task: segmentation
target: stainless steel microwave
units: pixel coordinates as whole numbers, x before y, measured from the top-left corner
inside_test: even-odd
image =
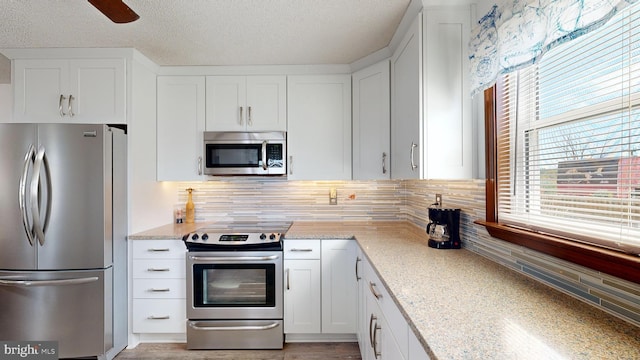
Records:
[[[204,175],[286,175],[286,132],[204,132]]]

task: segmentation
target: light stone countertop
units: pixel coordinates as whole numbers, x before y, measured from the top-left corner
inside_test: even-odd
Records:
[[[433,359],[640,359],[640,328],[626,322],[505,267],[466,250],[444,250],[428,248],[425,230],[408,222],[294,222],[284,239],[344,239],[355,238],[420,341]]]
[[[426,230],[409,222],[399,221],[373,222],[350,221],[340,222],[305,222],[295,221],[286,233],[285,239],[355,239],[358,243],[432,360],[475,359],[640,359],[640,329],[598,309],[467,250],[443,250],[428,248]],[[130,235],[131,240],[181,239],[184,234],[210,225],[210,223],[171,224]]]

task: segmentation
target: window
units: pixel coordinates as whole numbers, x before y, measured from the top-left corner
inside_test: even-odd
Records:
[[[487,222],[499,223],[503,232],[510,232],[506,237],[519,238],[515,242],[608,272],[609,265],[593,259],[588,260],[576,259],[575,253],[605,254],[610,261],[619,262],[620,257],[629,261],[623,272],[634,271],[633,280],[638,281],[640,245],[640,6],[634,5],[618,14],[601,28],[550,50],[540,62],[500,78],[493,92],[489,91],[488,115],[493,121],[487,131],[494,138],[488,139],[489,170]],[[556,247],[547,252],[549,246]]]

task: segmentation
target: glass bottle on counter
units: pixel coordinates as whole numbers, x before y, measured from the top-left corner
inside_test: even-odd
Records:
[[[192,194],[193,188],[189,188],[185,190],[188,192],[188,197],[186,205],[186,210],[185,223],[190,224],[194,223],[195,219],[195,206],[192,199]]]

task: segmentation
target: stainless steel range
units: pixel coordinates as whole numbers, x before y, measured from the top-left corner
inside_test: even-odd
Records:
[[[283,265],[282,238],[284,230],[257,231],[254,227],[247,230],[234,230],[226,232],[220,229],[202,229],[184,236],[183,240],[187,248],[187,349],[282,349],[284,340],[283,329]]]

